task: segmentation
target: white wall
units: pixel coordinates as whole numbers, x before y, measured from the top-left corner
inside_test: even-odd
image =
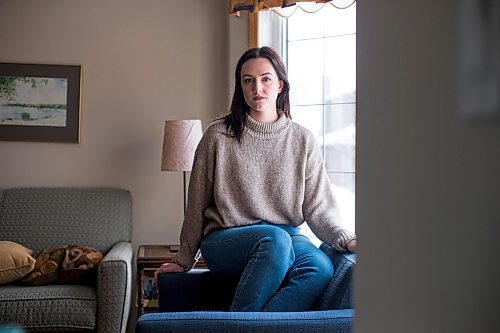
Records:
[[[356,310],[355,332],[413,333],[454,332],[498,332],[500,325],[500,270],[499,266],[500,206],[500,119],[468,120],[459,112],[457,87],[458,11],[457,1],[358,0],[358,75],[357,186],[356,227],[360,240],[360,246],[355,280]]]

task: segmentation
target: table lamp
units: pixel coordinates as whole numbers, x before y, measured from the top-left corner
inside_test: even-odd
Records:
[[[191,171],[196,148],[202,136],[202,127],[201,120],[165,120],[163,147],[161,170],[164,171],[183,171],[184,214],[186,212],[187,204],[186,175],[186,171]]]

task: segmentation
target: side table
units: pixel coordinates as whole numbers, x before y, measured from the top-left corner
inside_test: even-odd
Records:
[[[137,305],[138,309],[137,311],[138,317],[146,312],[153,312],[157,310],[158,304],[158,297],[156,287],[153,286],[154,275],[154,271],[160,267],[164,263],[172,261],[177,252],[179,245],[141,245],[138,247],[137,260]],[[201,268],[206,268],[206,266],[201,256],[194,267]]]

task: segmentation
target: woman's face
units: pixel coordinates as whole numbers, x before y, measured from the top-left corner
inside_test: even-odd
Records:
[[[276,112],[276,102],[278,94],[282,91],[283,83],[279,78],[270,61],[266,58],[253,58],[243,63],[241,71],[241,84],[245,100],[251,109],[250,113],[262,113],[270,115]]]

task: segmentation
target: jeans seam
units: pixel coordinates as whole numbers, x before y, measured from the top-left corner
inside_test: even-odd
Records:
[[[285,288],[280,288],[278,291],[266,305],[262,310],[262,311],[266,311],[275,301],[284,291]]]
[[[251,266],[251,270],[247,275],[246,273],[247,279],[246,277],[245,281],[241,281],[238,283],[238,287],[235,293],[232,309],[230,310],[236,310],[233,308],[237,308],[239,307],[239,303],[242,290],[246,284],[246,283],[250,277],[253,273],[255,266],[255,260],[256,260],[252,255],[251,261],[246,265],[250,264]],[[258,237],[253,237],[249,236],[251,237],[244,237],[247,238],[251,238],[258,239]],[[261,242],[259,240],[259,247]]]
[[[265,310],[272,305],[275,301],[284,291],[286,287],[286,286],[284,287],[280,287],[278,291],[271,299],[266,305],[263,309],[263,311],[267,311]],[[288,277],[288,281],[289,281],[295,277],[299,275],[297,275],[297,271],[296,269],[292,269],[289,274]]]

